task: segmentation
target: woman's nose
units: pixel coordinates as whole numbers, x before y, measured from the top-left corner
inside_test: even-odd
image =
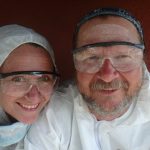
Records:
[[[29,90],[26,95],[30,100],[39,101],[40,98],[41,100],[41,94],[37,86],[38,85],[31,85],[30,89]]]

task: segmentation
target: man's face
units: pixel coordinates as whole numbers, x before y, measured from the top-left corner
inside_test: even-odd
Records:
[[[10,87],[6,86],[9,88],[4,91],[0,90],[0,96],[1,98],[0,103],[1,107],[5,110],[5,112],[17,120],[29,124],[34,122],[37,118],[40,112],[46,104],[50,98],[52,91],[52,89],[48,91],[48,95],[45,88],[45,92],[42,92],[39,88],[39,84],[40,84],[42,80],[46,85],[47,81],[51,80],[48,75],[38,75],[40,76],[32,75],[18,75],[16,76],[10,76],[8,80],[4,79],[7,83],[14,83],[19,86],[21,82],[22,83],[27,81],[26,80],[33,82],[31,87],[28,91],[21,95],[20,96],[20,92],[17,93],[18,89],[13,91],[12,91],[12,87],[14,90],[14,86]],[[5,61],[1,68],[1,73],[9,73],[19,71],[53,71],[53,63],[50,56],[47,51],[40,47],[36,47],[32,45],[26,44],[24,44],[14,50],[8,57]],[[12,92],[8,93],[8,90]],[[39,81],[39,82],[35,82],[35,81]]]
[[[116,56],[118,52],[123,51],[124,54],[128,53],[122,49],[126,46],[119,47],[119,51],[116,46],[100,48],[98,46],[92,53],[92,55],[101,57],[101,55],[106,57],[102,65],[99,70],[95,73],[88,73],[83,71],[77,70],[76,73],[78,87],[85,100],[89,102],[93,102],[95,106],[92,106],[91,110],[96,116],[98,115],[102,119],[111,120],[119,116],[125,112],[131,103],[132,98],[137,94],[141,86],[142,82],[142,65],[137,66],[133,69],[126,71],[122,71],[124,72],[118,70],[113,66],[112,62],[108,57],[112,56],[112,55]],[[91,20],[82,25],[79,31],[77,42],[77,48],[80,48],[82,46],[95,43],[102,42],[122,41],[134,43],[138,44],[140,43],[139,36],[137,32],[135,27],[128,21],[122,18],[118,17],[108,17],[107,19],[103,19],[97,18]],[[142,61],[142,52],[140,55],[141,63]],[[85,55],[90,55],[85,52],[84,56]],[[98,112],[97,110],[98,107]]]

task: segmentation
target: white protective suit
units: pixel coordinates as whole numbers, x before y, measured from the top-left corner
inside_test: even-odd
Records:
[[[38,121],[32,127],[25,139],[25,150],[150,150],[150,77],[148,72],[146,68],[145,73],[145,78],[144,83],[140,91],[136,102],[132,104],[126,113],[122,116],[112,121],[97,121],[95,117],[89,112],[87,106],[83,100],[76,87],[72,85],[62,91],[57,91],[54,95],[50,103],[41,116]]]

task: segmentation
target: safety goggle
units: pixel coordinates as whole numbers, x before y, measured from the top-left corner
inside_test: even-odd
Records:
[[[73,55],[75,67],[78,71],[86,73],[95,73],[99,71],[103,64],[106,59],[108,59],[110,60],[113,67],[117,70],[122,72],[126,72],[134,69],[139,66],[142,62],[144,46],[144,44],[136,44],[128,42],[120,41],[115,42],[104,42],[96,43],[88,45],[83,46],[74,50],[74,54]]]
[[[39,92],[44,95],[47,95],[52,92],[51,91],[53,87],[54,86],[57,79],[60,75],[59,74],[55,72],[41,71],[21,71],[17,72],[5,73],[0,73],[0,87],[1,91],[7,95],[8,95],[16,97],[20,97],[24,95],[29,92],[32,87],[35,86],[36,86]]]

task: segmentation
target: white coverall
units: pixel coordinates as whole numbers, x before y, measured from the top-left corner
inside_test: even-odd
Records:
[[[75,86],[71,85],[63,91],[57,92],[54,95],[51,101],[45,110],[41,115],[39,119],[32,127],[25,139],[25,150],[150,150],[150,79],[149,74],[146,69],[145,74],[146,78],[138,96],[137,101],[133,103],[125,114],[120,117],[115,119],[112,121],[97,121],[95,117],[90,113],[85,102],[83,101],[81,96]]]

